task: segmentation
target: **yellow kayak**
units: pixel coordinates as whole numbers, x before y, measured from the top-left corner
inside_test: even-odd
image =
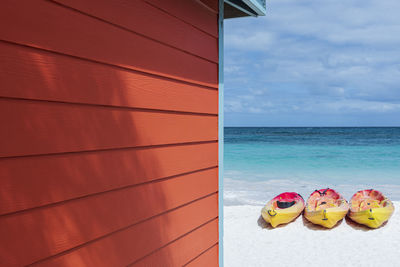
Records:
[[[303,210],[305,205],[303,198],[299,194],[292,192],[286,192],[277,196],[267,203],[265,207],[261,211],[262,216],[265,221],[271,224],[274,228],[279,225],[288,223],[292,221],[300,215]]]
[[[315,190],[310,196],[307,202],[304,214],[305,218],[312,223],[320,225],[327,228],[331,228],[335,226],[337,222],[343,219],[346,215],[348,211],[349,207],[347,202],[339,193],[332,189],[325,189]]]
[[[394,211],[394,207],[393,203],[380,192],[376,190],[371,189],[369,190],[362,190],[353,195],[350,204],[350,212],[349,217],[354,221],[360,224],[366,225],[371,228],[376,228],[380,227],[383,223],[389,220],[392,215]]]

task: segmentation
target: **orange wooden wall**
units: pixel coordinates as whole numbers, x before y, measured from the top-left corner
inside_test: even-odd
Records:
[[[0,12],[0,266],[115,266],[218,266],[218,0],[198,0],[2,0]]]

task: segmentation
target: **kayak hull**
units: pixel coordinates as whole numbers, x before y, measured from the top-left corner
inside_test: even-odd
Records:
[[[372,208],[374,209],[355,212],[350,212],[349,215],[350,219],[360,224],[365,225],[371,228],[378,228],[384,223],[389,220],[393,213],[393,209],[383,208]]]
[[[305,218],[312,223],[319,225],[326,228],[333,228],[341,220],[345,217],[348,212],[349,206],[346,200],[338,193],[335,190],[327,188],[314,191],[310,196],[307,202],[304,214]]]
[[[264,220],[270,224],[274,228],[282,224],[286,224],[292,221],[300,215],[304,208],[304,205],[297,204],[294,208],[289,211],[277,211],[273,209],[272,209],[271,205],[267,205],[262,209],[261,213]]]
[[[366,226],[373,229],[378,228],[383,224],[390,219],[394,211],[394,207],[392,202],[388,199],[379,191],[370,189],[371,190],[362,190],[353,195],[350,203],[351,207],[349,215],[349,218],[355,222]]]
[[[334,227],[337,223],[345,217],[348,211],[348,210],[329,208],[331,209],[327,209],[315,211],[308,211],[306,210],[304,214],[306,219],[314,224],[320,225],[326,228],[330,228]]]
[[[267,203],[261,210],[261,214],[264,220],[268,223],[274,228],[282,224],[286,224],[292,221],[300,215],[304,209],[305,206],[304,201],[301,196],[296,193],[290,192],[291,193],[286,192],[286,193],[281,194],[276,197]],[[294,201],[294,204],[292,206],[285,208],[281,208],[277,207],[277,201],[285,201],[287,202]]]

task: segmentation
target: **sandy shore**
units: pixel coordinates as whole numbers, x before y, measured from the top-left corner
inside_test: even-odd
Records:
[[[389,222],[381,228],[372,230],[354,223],[348,219],[342,221],[334,228],[329,230],[313,225],[300,216],[292,223],[273,229],[260,218],[261,206],[242,205],[238,206],[225,206],[224,211],[224,249],[225,267],[244,266],[318,266],[322,267],[333,266],[400,266],[400,217],[399,213],[400,201],[395,201],[395,212]]]

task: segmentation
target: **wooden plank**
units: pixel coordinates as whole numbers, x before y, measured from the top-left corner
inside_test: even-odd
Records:
[[[33,99],[117,106],[204,113],[218,114],[218,91],[168,79],[158,78],[153,76],[78,59],[26,47],[0,42],[0,79],[2,83],[0,90],[0,96]]]
[[[188,205],[156,217],[149,220],[86,245],[72,251],[36,264],[34,266],[41,267],[94,266],[100,267],[105,266],[126,266],[144,256],[176,239],[194,229],[218,216],[217,199],[216,194],[195,202]]]
[[[156,145],[172,143],[194,142],[201,141],[217,140],[217,117],[196,115],[150,112],[91,106],[62,104],[47,102],[4,99],[0,99],[0,119],[1,125],[8,125],[0,133],[0,157],[4,157],[77,151]]]
[[[218,143],[206,143],[190,145],[135,149],[66,154],[37,157],[26,157],[0,160],[0,215],[71,199],[119,188],[151,181],[162,178],[211,167],[218,165]]]
[[[191,259],[195,257],[218,241],[218,218],[202,227],[183,237],[143,259],[136,263],[128,266],[140,267],[141,266],[145,267],[150,266],[161,266],[165,267],[182,266]]]
[[[105,22],[96,19],[48,1],[32,0],[24,0],[18,1],[4,0],[0,12],[1,21],[0,28],[0,35],[2,40],[8,41],[48,50],[127,68],[217,88],[218,65],[209,61],[194,56],[125,30]]]
[[[210,267],[214,266],[217,267],[218,265],[218,258],[219,260],[218,251],[218,244],[216,244],[198,257],[186,265],[184,266],[189,267],[203,267],[205,266]]]
[[[166,12],[177,17],[186,22],[218,38],[218,15],[213,12],[203,5],[203,4],[196,1],[180,0],[143,0],[149,3],[160,8]]]
[[[132,225],[140,221],[162,213],[215,192],[218,190],[217,169],[212,169],[158,182],[151,183],[124,189],[66,202],[56,205],[0,217],[0,234],[2,243],[8,246],[0,246],[0,263],[4,266],[14,265],[21,266],[40,260],[91,241]],[[166,225],[159,225],[161,230]]]
[[[207,59],[218,64],[218,50],[216,38],[207,34],[176,18],[167,14],[156,8],[140,0],[127,1],[125,0],[116,0],[112,1],[106,0],[88,0],[84,1],[76,0],[54,0],[54,1],[115,24],[164,43]],[[213,0],[213,5],[218,2]]]

